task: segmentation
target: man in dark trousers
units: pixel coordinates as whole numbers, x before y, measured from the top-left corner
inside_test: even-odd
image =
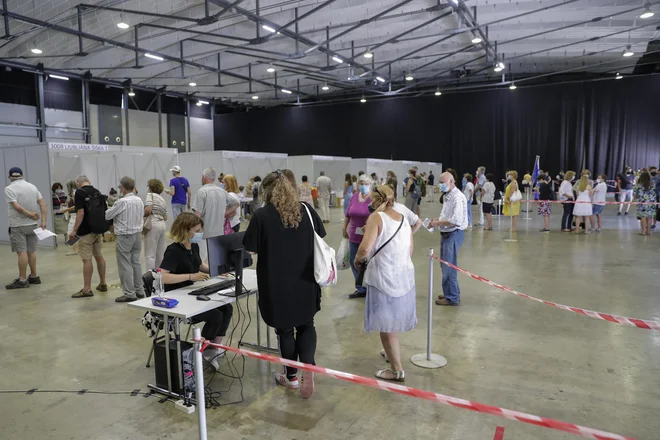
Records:
[[[618,175],[618,191],[620,192],[619,197],[620,202],[633,202],[633,187],[635,179],[632,169],[628,164],[624,169],[624,171]],[[624,206],[622,203],[619,207],[619,211],[617,215],[621,215]],[[627,204],[626,207],[625,215],[627,215],[630,208],[631,204]]]

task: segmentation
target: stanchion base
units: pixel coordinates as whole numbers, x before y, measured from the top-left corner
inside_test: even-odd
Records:
[[[447,365],[448,362],[447,359],[440,355],[432,354],[429,356],[425,353],[415,354],[411,359],[411,363],[419,367],[429,369],[434,369],[441,368]],[[430,361],[428,358],[430,357]]]
[[[506,242],[516,242],[519,240],[515,239],[507,239],[509,238],[503,240]]]
[[[524,220],[531,220],[533,219],[529,217],[525,217],[525,218],[522,219]]]

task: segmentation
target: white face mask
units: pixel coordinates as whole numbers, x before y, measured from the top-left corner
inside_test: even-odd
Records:
[[[598,178],[597,181],[597,183],[602,183],[602,179],[600,178]]]

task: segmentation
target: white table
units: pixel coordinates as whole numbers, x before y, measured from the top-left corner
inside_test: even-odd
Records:
[[[179,386],[183,387],[183,377],[181,357],[180,331],[179,326],[181,320],[189,319],[226,304],[234,303],[237,298],[232,296],[225,296],[221,293],[233,292],[233,288],[227,289],[214,294],[208,295],[212,300],[204,301],[197,300],[195,295],[188,295],[191,291],[229,279],[225,277],[215,277],[203,282],[196,282],[192,285],[167,292],[164,296],[180,301],[175,307],[169,309],[153,305],[150,297],[145,298],[129,303],[129,307],[162,315],[164,319],[165,339],[165,350],[168,385],[168,389],[164,390],[152,384],[147,385],[152,389],[166,395],[174,397],[182,397],[179,390],[172,390],[170,359],[170,347],[169,322],[172,318],[175,324],[174,330],[177,347],[177,359],[179,382]],[[252,269],[243,269],[243,284],[248,291],[242,292],[241,297],[247,295],[258,293],[256,271]],[[257,329],[260,327],[258,308],[257,309]],[[256,346],[260,346],[260,338],[258,333],[258,340]]]

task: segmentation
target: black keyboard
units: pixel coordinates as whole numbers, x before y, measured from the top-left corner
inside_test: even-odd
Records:
[[[235,287],[235,280],[227,280],[223,281],[200,288],[189,292],[189,295],[195,295],[193,296],[202,295],[210,295],[218,292],[224,290]]]

